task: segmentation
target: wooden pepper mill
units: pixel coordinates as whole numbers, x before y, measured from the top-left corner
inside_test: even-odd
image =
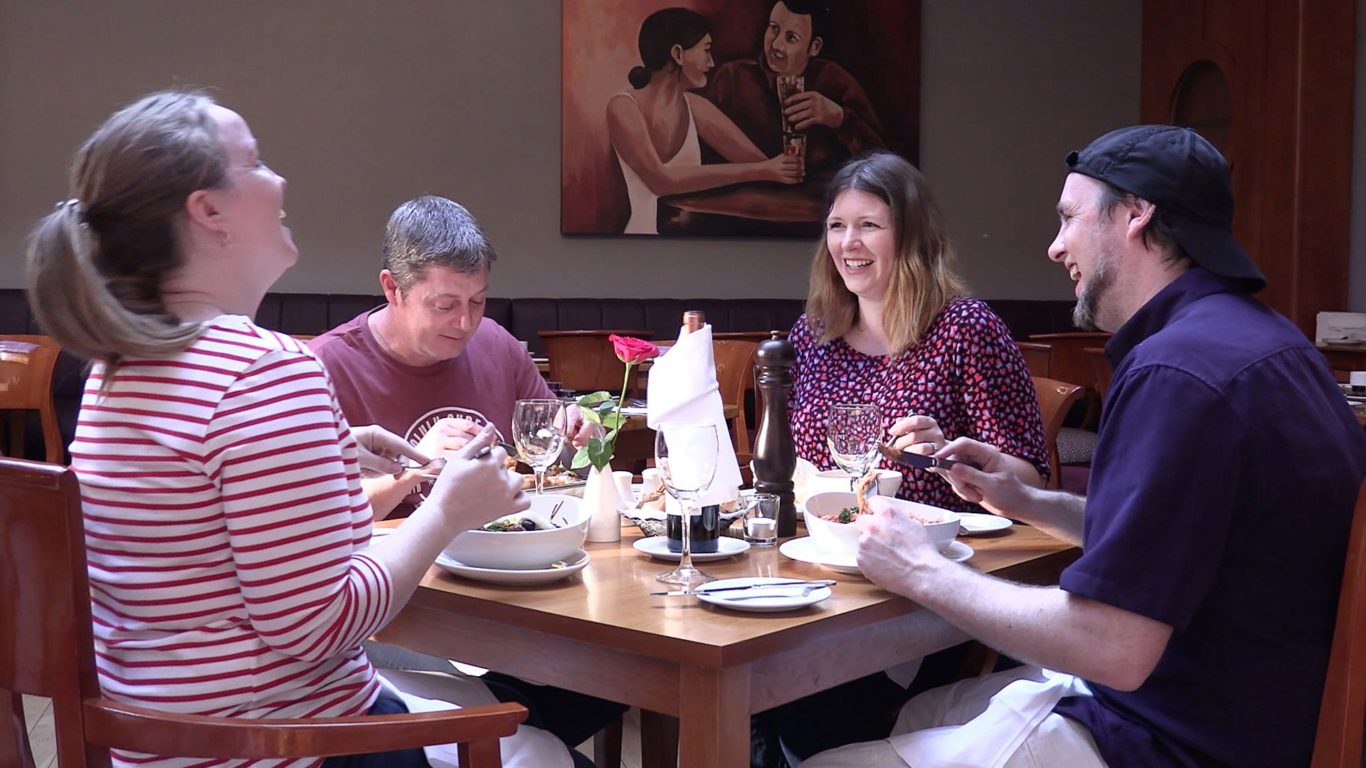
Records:
[[[771,339],[759,343],[755,354],[756,382],[764,401],[759,420],[754,452],[754,484],[756,491],[776,494],[780,500],[777,529],[778,537],[794,536],[796,532],[796,514],[793,477],[796,467],[796,450],[787,416],[788,399],[793,385],[791,370],[796,360],[795,350],[792,344],[781,338],[779,332],[773,331]]]

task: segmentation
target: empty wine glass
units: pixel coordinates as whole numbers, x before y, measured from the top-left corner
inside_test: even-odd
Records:
[[[686,592],[698,585],[712,581],[713,577],[693,567],[691,557],[691,517],[697,513],[698,500],[709,488],[715,475],[719,445],[715,426],[708,423],[673,422],[661,424],[656,431],[655,458],[666,491],[678,501],[682,516],[681,535],[681,555],[678,567],[657,577],[660,582],[681,585]]]
[[[532,468],[535,476],[535,493],[539,496],[543,491],[544,478],[547,467],[556,461],[560,455],[565,437],[565,420],[564,405],[561,401],[552,399],[528,399],[516,401],[514,409],[512,427],[514,441],[521,460]]]
[[[883,436],[882,415],[877,405],[867,404],[836,403],[830,407],[827,423],[827,442],[832,458],[836,464],[850,475],[850,491],[854,490],[858,479],[865,474],[875,461],[878,446]]]

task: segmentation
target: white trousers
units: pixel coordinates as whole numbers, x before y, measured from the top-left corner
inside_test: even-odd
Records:
[[[999,768],[1106,768],[1087,729],[1074,721],[1051,713],[1052,704],[1041,699],[1048,677],[1038,667],[1020,667],[926,691],[905,704],[889,739],[854,744],[822,752],[801,763],[803,768],[980,768],[990,765]],[[922,758],[913,766],[900,755],[894,741],[906,734],[941,728],[950,737],[971,723],[978,727],[991,725],[991,738],[1006,744],[1018,741],[1020,745],[1009,754],[992,761],[965,759],[960,751],[940,756],[922,748]],[[1030,696],[1050,711],[1035,718],[1013,717],[1023,707],[1028,709]],[[974,735],[973,746],[987,753],[1000,752]],[[1013,693],[998,697],[1014,683]]]
[[[413,713],[447,710],[500,703],[479,678],[440,673],[385,670],[380,673],[381,683],[394,695],[398,696]],[[552,734],[534,727],[521,725],[514,735],[500,739],[503,768],[572,768],[573,760],[564,744]],[[441,745],[424,748],[429,763],[435,768],[458,768],[456,745]]]

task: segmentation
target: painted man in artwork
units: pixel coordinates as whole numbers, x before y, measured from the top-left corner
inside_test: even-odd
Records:
[[[704,94],[741,128],[767,157],[784,150],[784,118],[789,129],[805,136],[807,178],[828,176],[850,157],[872,149],[886,147],[881,127],[869,98],[854,77],[837,63],[818,57],[829,33],[832,13],[822,0],[773,0],[758,59],[731,61],[718,68]],[[785,99],[780,110],[778,76],[801,76],[803,89]]]

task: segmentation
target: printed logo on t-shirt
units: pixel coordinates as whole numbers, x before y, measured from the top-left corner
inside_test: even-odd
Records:
[[[434,427],[436,423],[445,418],[456,418],[466,420],[482,427],[490,423],[489,419],[481,413],[472,409],[451,406],[434,409],[418,418],[405,434],[405,438],[413,445],[419,444],[427,432]],[[498,440],[505,440],[495,425]]]

